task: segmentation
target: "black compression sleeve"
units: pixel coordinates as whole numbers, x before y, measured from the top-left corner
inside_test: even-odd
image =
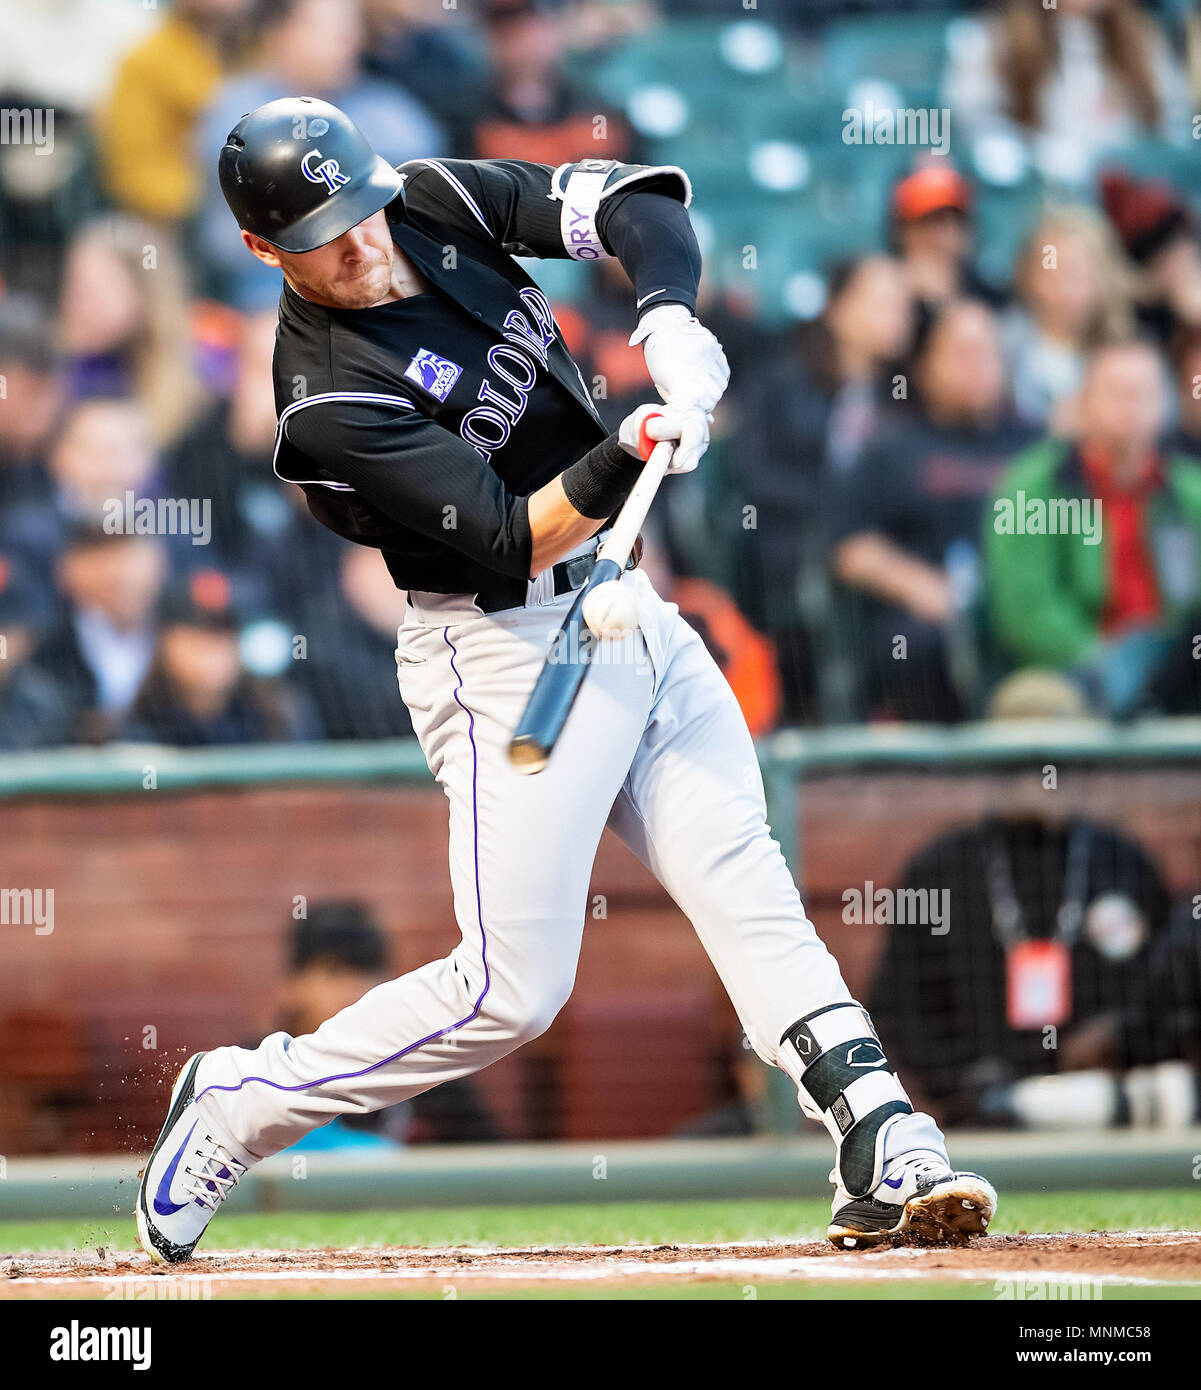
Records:
[[[584,517],[599,520],[609,517],[624,501],[642,469],[643,461],[628,453],[613,434],[596,446],[591,451],[562,473],[561,480],[564,492],[572,506]]]
[[[606,246],[616,256],[634,284],[636,300],[644,311],[665,303],[682,303],[694,313],[701,269],[701,255],[686,207],[675,199],[661,193],[634,190],[614,197],[611,207],[603,200],[596,224]]]

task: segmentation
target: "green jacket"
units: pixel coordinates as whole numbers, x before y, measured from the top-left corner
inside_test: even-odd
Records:
[[[982,546],[989,617],[996,642],[1019,664],[1064,668],[1086,660],[1102,640],[1101,625],[1108,568],[1108,543],[1102,510],[1094,500],[1075,449],[1061,440],[1044,440],[1018,456],[1005,473],[984,518]],[[1182,455],[1167,455],[1161,459],[1166,485],[1153,494],[1149,507],[1151,539],[1165,621],[1169,629],[1201,604],[1201,467]],[[1058,517],[1058,534],[1035,533],[1040,515]],[[1066,534],[1062,528],[1068,519],[1080,521]]]

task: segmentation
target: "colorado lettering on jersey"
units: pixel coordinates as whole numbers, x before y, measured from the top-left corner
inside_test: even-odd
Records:
[[[506,341],[490,348],[486,361],[492,377],[485,376],[477,396],[481,404],[465,414],[460,425],[460,435],[487,461],[493,451],[504,446],[524,413],[537,376],[538,364],[547,369],[549,350],[556,337],[554,318],[548,301],[541,291],[529,286],[520,290],[520,296],[529,313],[514,309],[506,315],[503,336]]]

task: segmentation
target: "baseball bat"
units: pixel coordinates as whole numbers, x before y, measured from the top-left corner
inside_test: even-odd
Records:
[[[510,764],[522,774],[540,773],[548,762],[587,673],[597,639],[584,622],[582,611],[585,596],[600,583],[620,578],[675,450],[671,441],[653,443],[646,433],[646,420],[640,430],[640,451],[647,460],[604,543],[598,548],[596,561],[583,587],[579,590],[555,638],[511,739],[508,752]]]

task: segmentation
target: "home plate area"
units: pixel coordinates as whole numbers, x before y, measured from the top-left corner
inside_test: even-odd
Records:
[[[964,1248],[906,1246],[856,1253],[839,1252],[824,1242],[776,1242],[694,1245],[418,1249],[402,1247],[208,1252],[170,1270],[152,1266],[143,1255],[28,1254],[0,1259],[0,1298],[234,1298],[267,1294],[350,1296],[357,1292],[435,1292],[447,1297],[528,1286],[595,1288],[717,1281],[744,1284],[830,1283],[846,1287],[882,1281],[997,1281],[998,1296],[1031,1297],[1028,1288],[1046,1287],[1045,1297],[1095,1296],[1107,1285],[1201,1284],[1201,1236],[1197,1232],[1154,1232],[993,1236]],[[1070,1292],[1084,1282],[1089,1292]]]

